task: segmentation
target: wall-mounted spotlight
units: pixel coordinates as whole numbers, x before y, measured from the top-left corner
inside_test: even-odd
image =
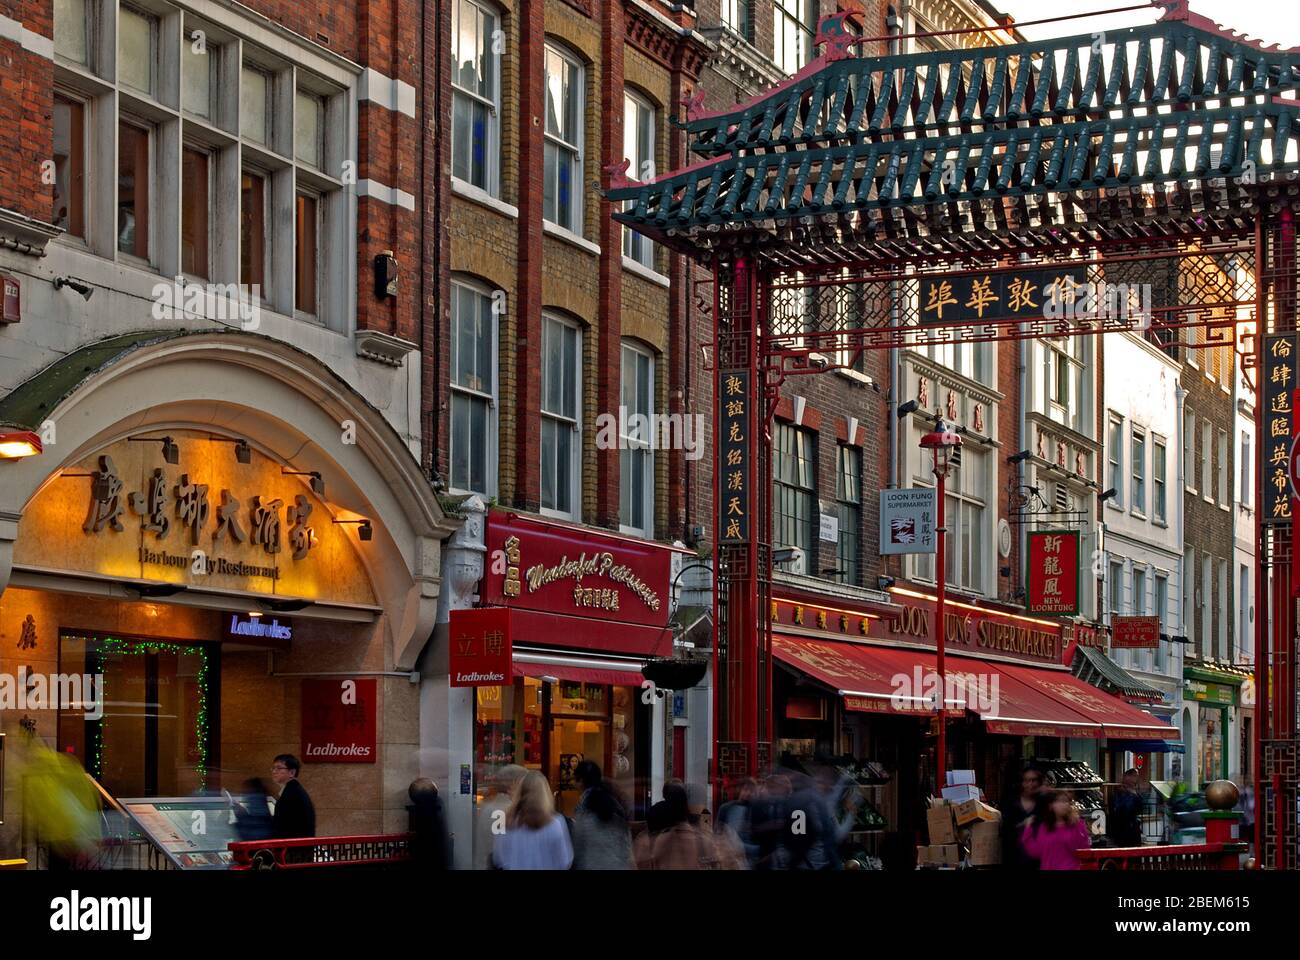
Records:
[[[160,442],[162,445],[162,451],[165,462],[171,465],[176,465],[179,461],[179,453],[178,446],[173,440],[171,436],[159,437],[161,438],[129,437],[128,442]]]
[[[370,519],[348,520],[336,520],[332,520],[334,524],[354,524],[358,525],[358,535],[360,540],[365,541],[370,541],[373,537],[373,528]]]
[[[301,599],[285,599],[281,600],[271,599],[262,600],[262,605],[275,612],[284,613],[297,612],[311,605],[312,601]]]
[[[783,547],[772,550],[771,561],[774,565],[783,565],[795,562],[802,558],[803,552],[800,548],[794,547]]]
[[[301,476],[311,477],[310,486],[313,492],[319,497],[324,498],[325,494],[325,483],[321,474],[319,471],[304,472],[290,471],[282,469],[282,475]]]
[[[171,596],[186,590],[186,586],[182,584],[166,583],[159,583],[155,584],[133,585],[128,587],[143,598],[158,598]]]
[[[20,432],[0,433],[0,460],[16,460],[40,454],[44,449],[39,435],[33,432],[25,431]]]
[[[881,575],[877,577],[877,588],[882,591],[885,591],[894,586],[897,580],[894,577],[886,575]]]
[[[1098,496],[1098,500],[1099,504],[1107,502],[1117,496],[1117,488],[1112,487],[1102,492]]]
[[[901,419],[909,414],[919,410],[919,404],[916,398],[905,402],[899,405],[896,411],[897,418]]]
[[[54,279],[53,284],[56,290],[66,287],[81,295],[87,302],[93,295],[95,288],[89,284],[71,277],[58,276]]]
[[[234,445],[237,462],[241,464],[251,464],[251,447],[246,439],[242,438],[234,439],[210,436],[209,440],[215,442],[233,443]]]
[[[1006,458],[1006,463],[1013,465],[1021,463],[1029,459],[1032,454],[1030,450],[1023,450],[1011,455]]]

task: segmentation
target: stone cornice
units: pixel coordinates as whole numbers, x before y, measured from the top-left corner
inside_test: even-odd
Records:
[[[779,69],[773,61],[762,54],[750,43],[734,31],[722,26],[703,28],[697,32],[713,43],[716,51],[711,65],[727,79],[750,95],[788,79],[786,74]]]

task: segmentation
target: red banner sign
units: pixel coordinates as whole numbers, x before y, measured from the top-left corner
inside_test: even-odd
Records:
[[[490,513],[486,538],[488,554],[483,593],[484,604],[663,627],[669,618],[669,591],[672,549],[652,542],[601,534],[504,512]]]
[[[1158,616],[1113,616],[1111,624],[1111,649],[1159,648],[1160,625]]]
[[[507,685],[512,683],[512,645],[510,633],[510,610],[502,607],[452,611],[450,615],[450,685],[454,687],[469,687]]]
[[[1047,531],[1030,531],[1028,541],[1026,612],[1035,615],[1070,616],[1078,614],[1080,595],[1080,536],[1078,531],[1051,530]]]
[[[301,713],[301,758],[304,762],[323,763],[375,763],[377,758],[376,742],[377,720],[377,681],[373,679],[330,678],[302,680]]]

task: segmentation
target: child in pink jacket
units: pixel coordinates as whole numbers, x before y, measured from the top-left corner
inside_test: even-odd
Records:
[[[1031,817],[1024,827],[1021,837],[1022,847],[1027,855],[1039,861],[1041,870],[1080,870],[1076,851],[1090,848],[1091,844],[1086,825],[1081,821],[1068,792],[1061,791],[1054,794],[1041,816]]]

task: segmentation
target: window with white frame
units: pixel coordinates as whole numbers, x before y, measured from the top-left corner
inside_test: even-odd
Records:
[[[449,486],[452,491],[495,496],[497,435],[496,386],[497,325],[491,290],[476,283],[455,278],[452,284],[451,314],[450,383]]]
[[[1249,431],[1243,429],[1241,433],[1240,452],[1239,501],[1244,507],[1251,507],[1253,500],[1253,472],[1252,449],[1252,436]]]
[[[1167,523],[1167,446],[1164,438],[1153,435],[1152,442],[1152,504],[1151,515],[1153,520],[1162,524]]]
[[[652,421],[655,391],[653,355],[641,346],[623,342],[621,353],[620,467],[620,524],[623,532],[637,534],[649,538],[654,536],[654,471]]]
[[[941,343],[922,343],[915,347],[917,351],[935,362],[964,376],[982,383],[992,385],[993,371],[993,356],[990,344],[966,342],[959,339],[955,342]]]
[[[1116,615],[1124,615],[1123,590],[1123,563],[1119,561],[1112,561],[1109,566],[1110,573],[1109,580],[1109,608],[1108,612],[1112,618]]]
[[[797,561],[783,568],[793,573],[808,574],[812,572],[814,525],[816,521],[816,456],[814,434],[807,429],[775,420],[772,430],[773,509],[772,514],[774,546],[799,548],[800,554]]]
[[[1196,430],[1196,418],[1191,408],[1185,408],[1183,423],[1183,466],[1185,485],[1186,490],[1193,493],[1197,491],[1196,476],[1195,444]]]
[[[849,584],[860,584],[861,568],[859,552],[861,521],[862,450],[858,447],[840,443],[837,448],[836,483],[836,498],[839,516],[836,574],[834,578],[839,582]]]
[[[831,310],[833,314],[835,330],[860,329],[863,324],[863,290],[861,284],[847,282],[851,273],[846,266],[840,270],[840,277],[845,281],[834,286]],[[855,350],[851,344],[849,336],[845,334],[838,338],[839,345],[835,351],[834,361],[844,367],[865,375],[867,355],[866,349]]]
[[[642,182],[648,182],[655,177],[655,147],[656,111],[653,105],[641,95],[625,90],[624,101],[624,156],[629,162],[629,177]],[[654,268],[654,250],[652,242],[648,238],[624,225],[623,230],[623,255],[647,267]],[[634,205],[634,201],[627,201],[628,208]]]
[[[1115,490],[1115,495],[1111,501],[1116,507],[1122,507],[1124,500],[1124,492],[1125,488],[1123,468],[1123,446],[1124,420],[1113,413],[1108,419],[1107,452],[1109,487]]]
[[[1201,614],[1201,631],[1197,652],[1198,656],[1212,656],[1212,645],[1215,632],[1213,628],[1213,619],[1217,617],[1217,611],[1213,599],[1214,560],[1207,554],[1202,559],[1202,593],[1200,606]]]
[[[1230,477],[1230,444],[1228,432],[1219,429],[1217,436],[1216,454],[1217,458],[1217,501],[1219,505],[1226,507],[1230,505],[1229,487]]]
[[[1042,409],[1054,420],[1082,433],[1090,433],[1086,426],[1088,399],[1085,380],[1090,354],[1089,337],[1074,336],[1042,340],[1043,363],[1042,380],[1044,391]]]
[[[1131,510],[1140,514],[1145,514],[1147,510],[1146,497],[1146,436],[1144,431],[1134,427],[1132,431],[1131,448]]]
[[[750,4],[753,0],[722,0],[721,15],[723,24],[747,39],[751,38]]]
[[[1217,633],[1214,652],[1216,658],[1229,655],[1231,649],[1229,641],[1230,636],[1229,631],[1232,620],[1231,612],[1229,563],[1225,560],[1220,560],[1217,565],[1218,592],[1216,609],[1217,625]]]
[[[1195,640],[1195,598],[1197,578],[1197,568],[1195,560],[1195,549],[1188,546],[1185,550],[1181,574],[1183,595],[1182,612],[1182,633],[1190,640]]]
[[[1167,669],[1166,653],[1168,642],[1166,638],[1168,634],[1168,604],[1169,600],[1168,583],[1168,576],[1158,573],[1155,577],[1155,613],[1159,622],[1159,640],[1154,652],[1153,661],[1154,671],[1162,673]]]
[[[582,148],[585,90],[585,71],[576,56],[549,42],[545,49],[545,77],[546,87],[543,204],[543,219],[578,235],[582,232]]]
[[[789,74],[794,74],[813,58],[813,45],[815,25],[815,3],[811,0],[773,0],[774,22],[774,46],[773,59],[779,68]]]
[[[1212,450],[1214,441],[1213,424],[1207,419],[1203,419],[1201,425],[1200,478],[1200,492],[1206,500],[1213,500]]]
[[[1238,614],[1237,645],[1241,660],[1251,660],[1251,650],[1253,635],[1250,618],[1252,611],[1250,584],[1250,569],[1246,564],[1240,564],[1237,605]]]
[[[970,448],[963,448],[960,466],[950,472],[945,483],[945,523],[946,527],[945,578],[950,587],[975,593],[986,593],[988,589],[988,564],[993,552],[990,547],[989,514],[987,507],[989,456]],[[929,451],[919,453],[913,481],[914,487],[933,487],[935,483]],[[916,555],[916,578],[935,582],[934,555]],[[914,446],[919,446],[920,433],[916,433]]]
[[[495,9],[477,0],[452,0],[452,175],[495,196],[499,195],[498,165],[500,136],[500,74],[501,46],[498,35],[500,21]]]
[[[355,146],[348,121],[351,78],[330,58],[289,41],[264,49],[247,37],[262,27],[258,20],[229,10],[218,25],[158,0],[119,4],[94,0],[60,0],[55,5],[55,168],[59,223],[97,254],[136,266],[223,284],[257,284],[266,307],[288,315],[299,313],[342,332],[354,316],[355,239],[346,228],[355,198],[344,188],[345,162],[355,162]]]
[[[542,363],[541,480],[541,506],[544,513],[576,520],[580,517],[580,472],[582,337],[577,325],[558,317],[543,315]]]

